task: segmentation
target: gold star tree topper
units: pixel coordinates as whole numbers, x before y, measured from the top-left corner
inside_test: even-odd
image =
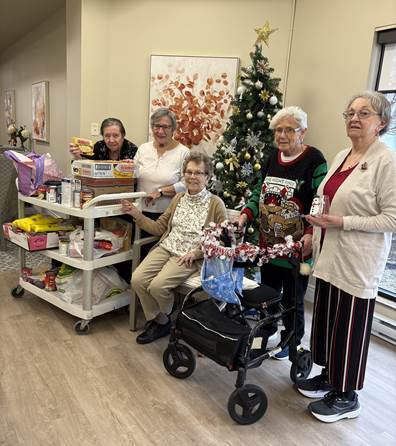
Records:
[[[279,29],[275,28],[277,29],[271,29],[268,20],[267,20],[264,25],[260,28],[255,28],[255,32],[256,32],[258,36],[255,43],[256,44],[263,42],[267,45],[268,48],[268,44],[269,36],[273,33]]]

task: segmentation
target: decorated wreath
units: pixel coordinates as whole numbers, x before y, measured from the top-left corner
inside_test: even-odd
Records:
[[[220,224],[211,222],[207,228],[203,229],[201,239],[201,248],[204,254],[205,258],[219,258],[223,259],[227,258],[237,260],[242,262],[251,261],[257,261],[257,265],[260,266],[266,263],[271,259],[282,257],[299,257],[302,246],[302,242],[294,242],[291,235],[285,237],[285,243],[279,243],[269,247],[262,248],[247,242],[237,243],[237,226],[230,221],[226,220]]]

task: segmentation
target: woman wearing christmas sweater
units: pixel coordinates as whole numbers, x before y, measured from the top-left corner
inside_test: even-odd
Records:
[[[379,140],[379,135],[386,131],[391,115],[391,106],[382,94],[375,92],[366,92],[351,98],[344,113],[347,134],[353,145],[337,155],[326,177],[318,189],[320,195],[327,195],[331,203],[329,213],[320,217],[305,217],[314,227],[314,275],[317,279],[316,284],[311,339],[311,348],[314,362],[323,367],[322,373],[310,379],[298,382],[298,390],[307,397],[323,398],[310,404],[309,409],[314,416],[323,422],[333,422],[343,418],[355,418],[361,413],[356,390],[360,390],[363,386],[375,300],[380,280],[383,273],[391,246],[392,234],[396,229],[396,154]]]
[[[260,245],[265,246],[271,246],[276,243],[284,242],[285,236],[292,235],[294,240],[301,240],[304,244],[303,255],[305,259],[311,255],[312,247],[312,228],[302,216],[309,213],[310,207],[318,186],[326,174],[327,168],[325,159],[319,150],[303,143],[307,128],[307,115],[300,107],[292,106],[281,109],[271,120],[270,127],[274,132],[275,143],[279,148],[271,154],[262,179],[253,192],[249,201],[243,209],[239,218],[240,229],[259,215],[260,223]],[[261,282],[283,292],[282,302],[286,308],[292,306],[294,301],[294,283],[293,272],[289,263],[286,259],[275,259],[261,267]],[[296,344],[299,345],[304,335],[304,297],[308,283],[308,275],[298,274],[296,281],[297,316],[296,331]],[[293,328],[293,318],[288,316],[284,318],[285,331],[281,333],[281,338]],[[283,351],[277,354],[275,359],[287,359],[290,351],[286,346]]]

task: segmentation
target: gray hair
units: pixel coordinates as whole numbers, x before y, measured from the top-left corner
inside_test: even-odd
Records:
[[[385,126],[379,133],[380,135],[386,132],[388,128],[391,118],[391,104],[383,94],[375,91],[365,91],[351,97],[346,106],[347,111],[351,105],[356,99],[361,98],[366,99],[370,104],[374,111],[378,114],[381,121]]]
[[[300,107],[296,106],[288,106],[278,111],[273,117],[270,122],[269,127],[270,129],[274,129],[279,122],[280,121],[285,118],[294,118],[298,124],[301,129],[307,129],[307,114]]]
[[[114,125],[118,126],[123,137],[125,137],[126,133],[125,128],[122,122],[118,118],[114,118],[110,117],[103,120],[103,123],[102,121],[100,129],[100,133],[103,137],[105,127],[106,128]]]
[[[212,160],[206,153],[195,151],[197,150],[193,150],[188,154],[183,163],[182,172],[184,174],[186,170],[187,166],[189,162],[193,162],[197,164],[204,163],[205,167],[205,174],[210,177],[212,176],[213,172]]]
[[[175,131],[177,127],[177,122],[175,113],[169,109],[164,107],[160,108],[159,108],[153,112],[150,118],[150,124],[152,129],[153,127],[158,120],[163,117],[169,117],[172,127],[172,131]]]

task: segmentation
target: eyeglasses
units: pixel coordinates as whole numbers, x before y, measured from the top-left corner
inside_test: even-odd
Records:
[[[157,130],[162,129],[166,131],[171,129],[172,127],[172,125],[166,125],[154,124],[153,127],[154,130]]]
[[[278,127],[274,129],[274,133],[279,136],[282,135],[283,131],[288,137],[290,137],[302,129],[300,127],[296,128],[288,127],[284,128],[280,127]]]
[[[362,120],[369,118],[369,117],[374,115],[378,115],[378,113],[372,112],[368,110],[361,110],[357,111],[349,110],[344,112],[343,111],[342,115],[345,120],[352,120],[355,115],[359,118],[357,119],[364,119]]]
[[[200,171],[194,171],[196,172],[191,171],[187,171],[183,173],[185,174],[184,175],[188,177],[196,176],[194,177],[196,177],[208,175],[204,172]]]

